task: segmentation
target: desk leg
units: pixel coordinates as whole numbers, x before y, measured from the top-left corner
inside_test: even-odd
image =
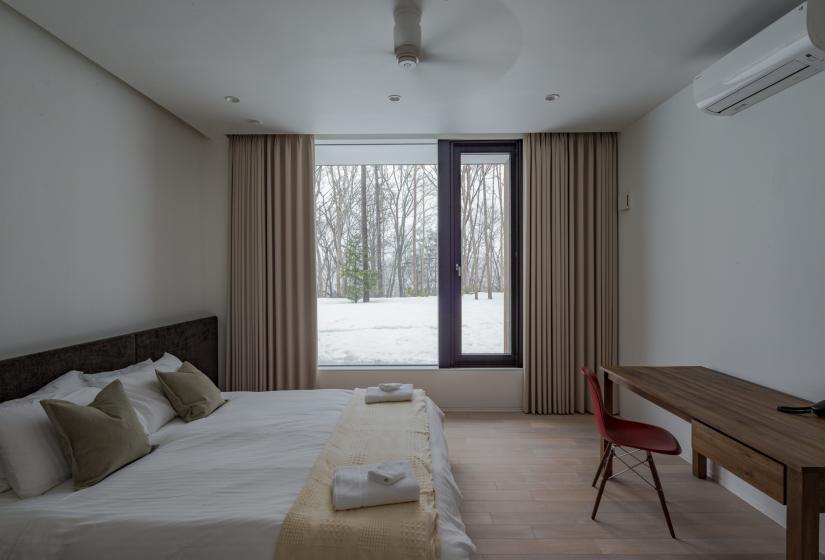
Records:
[[[693,474],[696,478],[703,479],[707,479],[707,457],[700,454],[694,450],[692,453],[692,464]]]
[[[605,373],[603,381],[603,400],[606,412],[609,414],[613,414],[614,410],[613,405],[614,383]],[[604,467],[605,477],[610,477],[613,473],[613,459],[610,455]],[[600,449],[602,454],[606,452],[607,448],[607,442],[602,438]]]
[[[819,556],[819,506],[817,490],[817,472],[803,472],[787,469],[787,503],[786,560],[817,560]]]

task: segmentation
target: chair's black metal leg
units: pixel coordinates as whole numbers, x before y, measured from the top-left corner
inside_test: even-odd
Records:
[[[649,467],[655,483],[655,486],[666,521],[671,537],[675,539],[676,538],[663,491],[651,452],[647,452],[647,459]]]
[[[591,486],[595,488],[599,477],[607,461],[608,455],[613,448],[612,444],[608,443],[602,455],[602,457],[595,475]]]
[[[602,479],[598,491],[596,499],[593,510],[591,515],[591,519],[595,521],[595,519],[605,486],[607,481],[610,476],[606,469],[602,474]],[[609,460],[611,459],[614,453],[614,449],[612,445],[606,455],[606,459]]]

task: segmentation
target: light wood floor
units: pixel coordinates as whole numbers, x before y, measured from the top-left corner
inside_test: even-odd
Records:
[[[452,467],[465,499],[462,509],[468,532],[478,547],[478,558],[486,560],[520,559],[525,560],[595,559],[626,560],[637,558],[675,559],[778,560],[784,558],[784,529],[714,482],[692,478],[689,465],[677,457],[655,456],[663,483],[678,540],[670,539],[655,492],[630,473],[608,483],[596,522],[589,519],[596,492],[590,485],[598,460],[598,437],[592,416],[536,416],[504,413],[448,413],[446,428]]]

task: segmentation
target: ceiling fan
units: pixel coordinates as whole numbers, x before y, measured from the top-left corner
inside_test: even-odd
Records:
[[[421,60],[421,5],[411,0],[402,0],[396,4],[394,12],[394,51],[397,63],[402,69],[409,70],[415,68]]]
[[[468,92],[489,84],[506,71],[516,58],[521,46],[521,32],[518,22],[502,0],[393,0],[393,54],[396,64],[408,74],[415,74],[415,80],[407,83],[407,87],[441,87],[451,84],[459,84]],[[422,33],[422,17],[425,28]]]
[[[436,33],[428,35],[428,48],[423,50],[421,25],[423,0],[397,0],[394,9],[394,53],[397,65],[406,71],[415,68],[425,60],[427,67],[444,65],[453,72],[463,69],[482,68],[490,64],[489,60],[479,52],[477,36],[473,32],[478,28],[477,13],[469,12],[460,20],[453,20],[446,24],[441,21]],[[437,53],[450,49],[450,54],[446,55]],[[487,1],[480,4],[489,4],[491,0]]]

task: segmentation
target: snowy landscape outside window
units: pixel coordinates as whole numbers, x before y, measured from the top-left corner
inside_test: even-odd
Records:
[[[369,157],[369,150],[362,150],[363,163],[352,163],[352,158],[318,157],[315,178],[319,365],[326,366],[393,365],[438,365],[439,357],[438,165],[434,161],[423,163],[389,163],[386,156]],[[479,163],[467,167],[462,230],[464,252],[462,282],[462,351],[484,353],[506,351],[506,299],[507,251],[501,249],[509,242],[502,216],[506,193],[502,188],[506,170],[498,163]]]
[[[316,167],[316,235],[318,314],[319,365],[436,364],[438,359],[437,313],[438,279],[437,228],[437,165],[362,164],[358,165],[320,165]]]

